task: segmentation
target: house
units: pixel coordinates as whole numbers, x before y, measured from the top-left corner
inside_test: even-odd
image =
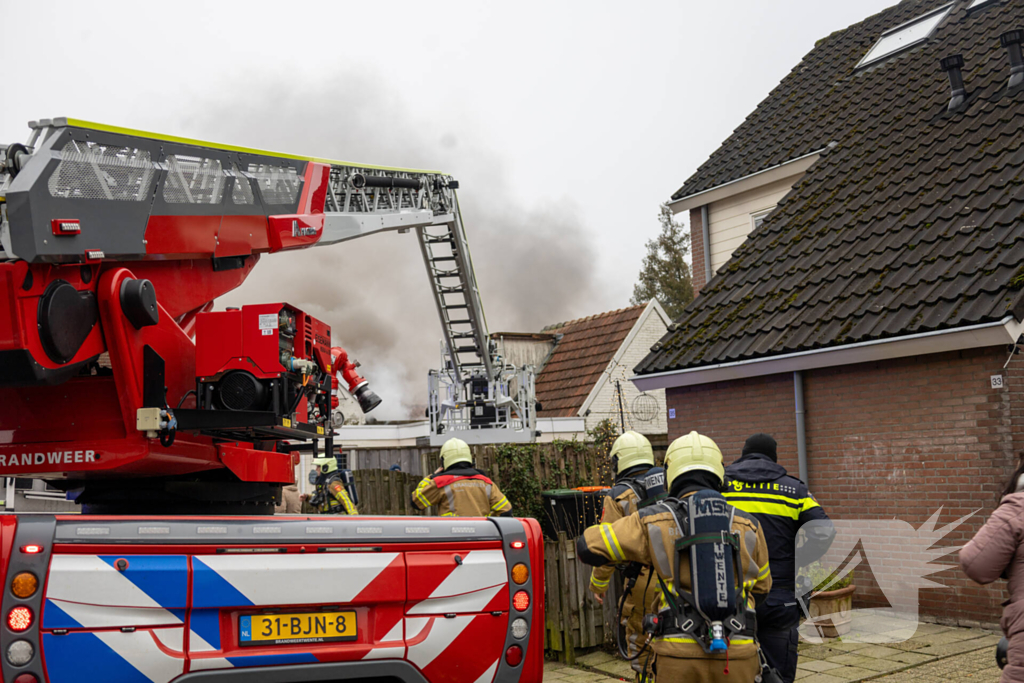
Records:
[[[621,428],[630,429],[663,440],[667,432],[664,391],[659,389],[642,392],[628,382],[633,367],[646,356],[651,345],[664,335],[670,321],[659,301],[652,300],[646,304],[608,312],[545,327],[541,334],[554,337],[547,343],[550,351],[537,376],[536,395],[541,407],[537,414],[541,418],[583,418],[585,430],[591,430],[603,420],[609,419]]]
[[[941,507],[940,525],[978,512],[942,542],[959,545],[972,536],[993,508],[1024,447],[1024,363],[1016,352],[1024,321],[1024,91],[1019,63],[1024,0],[907,0],[820,41],[672,197],[673,211],[690,211],[697,298],[635,369],[634,383],[641,390],[665,389],[670,439],[696,429],[714,438],[731,461],[749,433],[774,433],[780,444],[780,462],[802,477],[834,518],[903,520],[918,528]],[[921,613],[965,623],[995,621],[1000,614],[1001,586],[978,587],[960,573],[953,554],[942,561],[949,567],[932,577],[946,587],[921,590]],[[863,576],[858,576],[858,604],[882,605],[885,597]]]

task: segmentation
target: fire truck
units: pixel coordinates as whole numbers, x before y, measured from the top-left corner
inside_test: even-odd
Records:
[[[315,452],[333,453],[335,399],[341,381],[367,412],[380,402],[325,323],[288,303],[263,303],[214,312],[213,300],[243,283],[263,255],[339,243],[389,229],[417,234],[449,347],[435,404],[436,437],[493,430],[511,440],[533,439],[530,376],[508,366],[489,342],[457,202],[455,178],[440,172],[376,167],[220,145],[66,119],[32,121],[29,142],[0,146],[0,476],[44,479],[83,504],[84,515],[0,514],[0,680],[12,683],[107,681],[280,681],[397,680],[406,683],[531,683],[541,680],[543,657],[543,543],[535,520],[269,516],[282,485],[293,482],[299,442]]]
[[[283,251],[328,246],[388,230],[415,232],[425,262],[447,349],[442,369],[431,373],[430,417],[436,443],[457,435],[470,442],[531,441],[536,436],[532,370],[506,364],[489,336],[459,208],[456,179],[441,172],[375,167],[194,141],[68,119],[32,121],[28,144],[9,144],[0,158],[0,405],[0,476],[45,479],[96,512],[269,512],[279,485],[293,482],[294,456],[288,444],[304,441],[333,453],[333,412],[339,378],[367,412],[381,402],[343,349],[332,346],[330,326],[286,303],[258,304],[225,311],[213,311],[213,300],[243,283],[263,256]]]

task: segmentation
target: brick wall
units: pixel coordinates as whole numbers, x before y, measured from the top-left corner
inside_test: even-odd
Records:
[[[987,348],[804,372],[810,489],[835,519],[902,519],[918,529],[940,506],[939,527],[977,510],[977,514],[938,544],[960,546],[971,538],[995,507],[997,495],[1014,469],[1015,454],[1024,448],[1024,410],[1020,401],[1024,385],[1024,361],[1015,360],[1005,372],[1006,347]],[[668,421],[670,439],[695,428],[717,440],[728,462],[737,457],[745,437],[757,431],[771,432],[779,442],[780,463],[797,474],[793,381],[791,373],[667,391],[667,406],[676,410],[676,419]],[[989,587],[978,587],[959,571],[955,553],[938,561],[950,567],[932,578],[947,587],[920,591],[922,614],[966,624],[996,622],[1006,587],[1002,580]],[[884,597],[866,569],[858,569],[857,606],[886,606]],[[991,375],[1004,375],[1003,389],[992,389]]]
[[[694,296],[696,297],[700,290],[707,283],[704,247],[702,213],[700,208],[690,209],[690,215],[691,257],[692,263],[691,274]]]

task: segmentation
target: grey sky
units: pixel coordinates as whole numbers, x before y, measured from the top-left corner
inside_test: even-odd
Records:
[[[470,2],[259,2],[91,3],[0,0],[0,18],[9,65],[0,116],[0,141],[25,140],[27,120],[63,115],[202,139],[373,163],[441,168],[460,178],[469,232],[492,330],[539,326],[627,305],[647,241],[657,233],[657,209],[821,38],[881,10],[894,0],[820,1],[490,3]],[[430,327],[431,305],[412,243],[389,235],[375,243],[317,251],[318,277],[346,277],[385,270],[395,285],[378,308],[369,292],[344,316],[349,336],[393,336],[381,358],[363,358],[364,367],[388,373],[381,360],[402,365],[393,389],[425,385],[424,368],[435,364],[439,326]],[[304,259],[295,255],[287,264],[265,257],[256,271],[261,280],[238,293],[252,302],[290,295],[293,303],[339,311],[346,302],[325,303],[299,285]],[[382,318],[373,334],[360,328],[357,312]],[[356,342],[358,353],[375,355],[381,344]],[[408,307],[415,332],[403,329],[403,305]],[[345,290],[350,301],[361,285],[348,278]],[[406,334],[418,351],[403,349]]]

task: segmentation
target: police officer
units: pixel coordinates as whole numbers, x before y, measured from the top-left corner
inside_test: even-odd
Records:
[[[318,475],[315,482],[316,492],[311,502],[317,508],[318,512],[326,514],[340,514],[357,515],[358,511],[348,494],[340,472],[338,468],[337,458],[328,456],[313,459],[314,471]]]
[[[466,442],[453,437],[443,445],[440,453],[443,465],[433,474],[423,479],[412,493],[412,503],[421,510],[437,504],[441,516],[477,517],[509,515],[512,509],[510,504],[498,487],[482,472],[474,468],[471,451]]]
[[[660,626],[654,640],[656,682],[696,682],[735,683],[753,681],[761,670],[756,646],[749,626],[730,633],[727,652],[718,652],[695,636],[699,633],[707,634],[713,629],[697,613],[685,609],[686,601],[695,599],[689,549],[676,550],[677,539],[696,547],[714,535],[724,543],[724,534],[696,536],[683,532],[693,523],[691,506],[710,497],[722,503],[716,510],[719,516],[724,512],[725,528],[735,535],[741,573],[734,576],[735,586],[724,586],[747,624],[745,612],[770,592],[771,582],[767,549],[761,527],[753,516],[729,506],[717,494],[725,483],[721,451],[710,438],[692,432],[670,444],[666,459],[670,498],[609,524],[601,524],[587,529],[577,542],[578,555],[584,562],[598,566],[613,562],[636,561],[654,568],[663,590],[662,610],[659,614]]]
[[[627,431],[616,439],[609,454],[617,471],[615,484],[604,499],[601,523],[610,524],[637,511],[639,504],[648,499],[648,488],[664,491],[664,470],[656,468],[652,447],[647,438],[637,432]],[[638,679],[646,672],[651,673],[649,664],[654,658],[640,653],[647,639],[643,631],[642,624],[644,614],[656,612],[660,592],[657,580],[652,580],[648,567],[643,567],[638,576],[630,593],[626,595],[622,610],[622,621],[626,634],[626,651]],[[615,570],[615,565],[608,565],[593,568],[590,588],[598,602],[602,603]],[[648,472],[658,481],[648,481]]]
[[[802,526],[806,544],[801,550],[801,560],[808,563],[820,557],[826,552],[834,536],[834,528],[827,515],[802,481],[788,475],[786,469],[777,463],[777,443],[770,435],[759,433],[747,439],[740,458],[726,469],[727,478],[725,496],[732,505],[755,516],[763,528],[767,544],[773,581],[770,595],[757,609],[757,634],[763,652],[770,666],[777,669],[786,683],[792,683],[796,676],[799,620],[800,611],[795,592],[796,549],[798,532]]]

